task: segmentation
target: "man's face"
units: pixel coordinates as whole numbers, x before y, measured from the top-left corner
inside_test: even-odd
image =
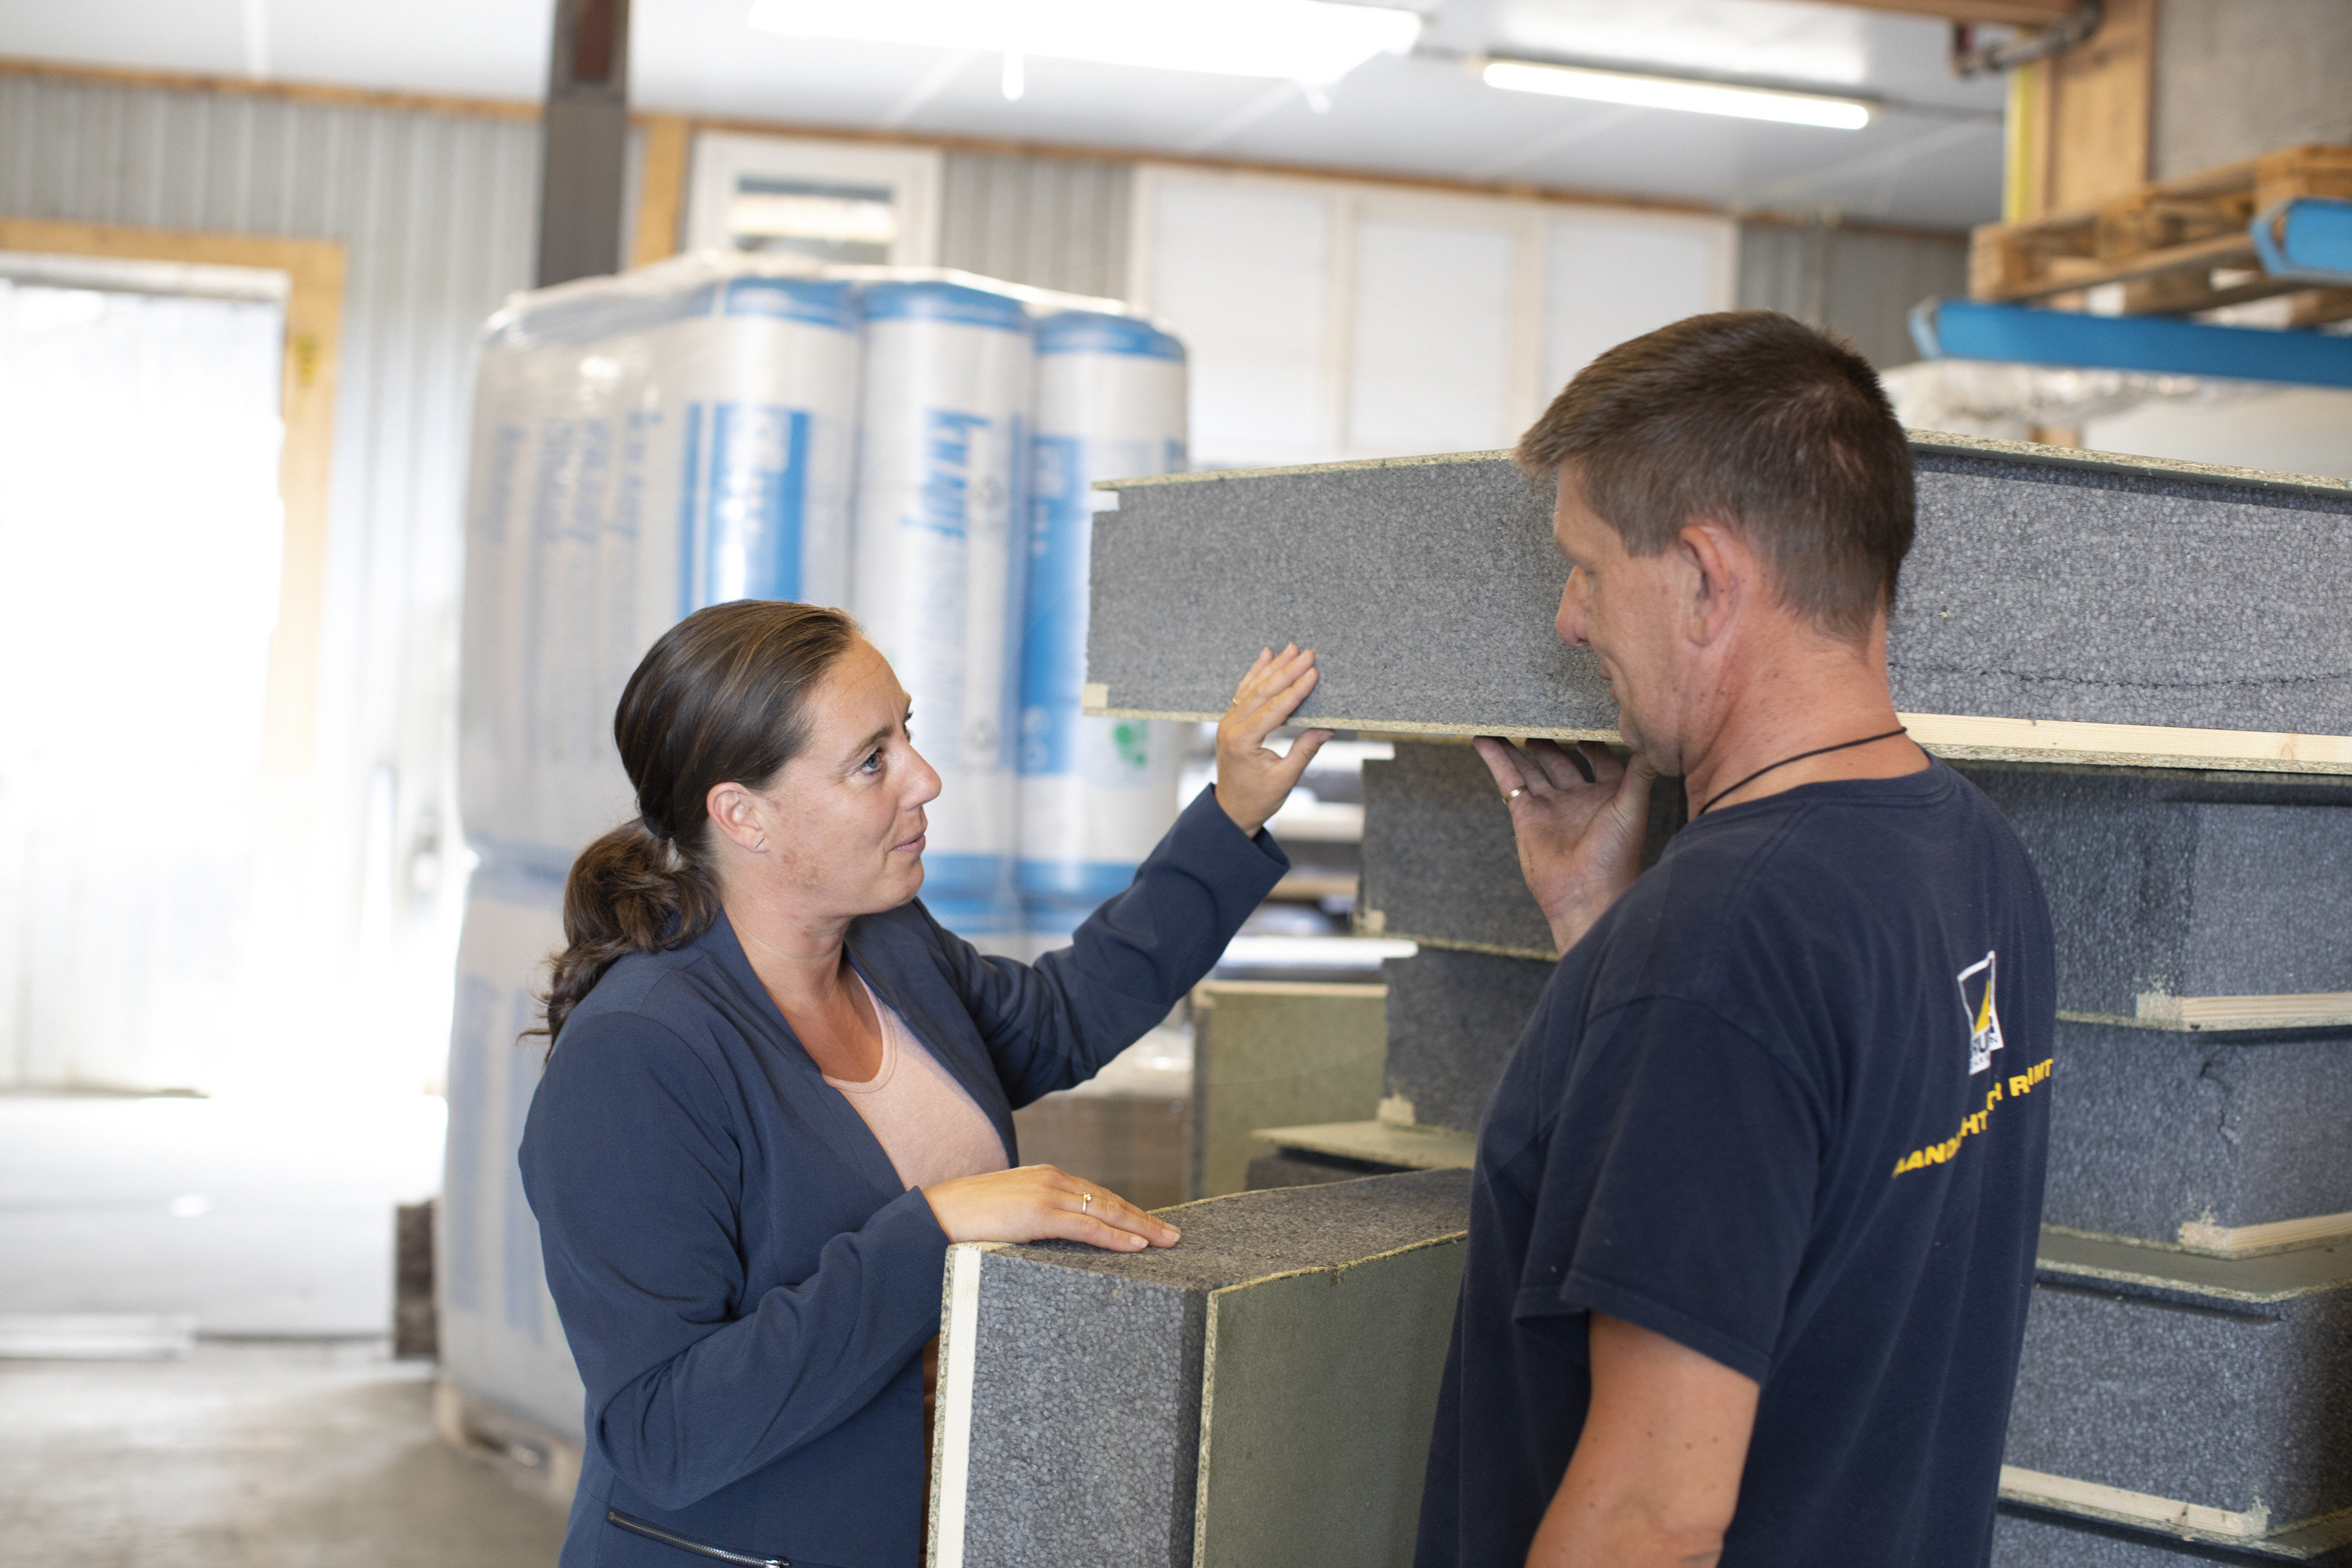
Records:
[[[1565,466],[1559,475],[1554,538],[1572,566],[1556,620],[1557,634],[1568,645],[1591,648],[1621,708],[1620,731],[1628,745],[1648,756],[1664,771],[1679,773],[1679,739],[1676,732],[1685,674],[1676,631],[1680,602],[1687,591],[1688,573],[1676,549],[1641,558],[1628,552],[1617,530],[1585,506],[1580,480]]]

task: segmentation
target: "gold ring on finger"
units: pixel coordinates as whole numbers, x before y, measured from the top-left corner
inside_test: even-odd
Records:
[[[1503,798],[1507,804],[1515,800],[1519,796],[1528,793],[1528,786],[1523,784],[1511,789]]]
[[[1081,1209],[1082,1215],[1087,1215],[1093,1194],[1087,1193],[1082,1194],[1082,1201]]]

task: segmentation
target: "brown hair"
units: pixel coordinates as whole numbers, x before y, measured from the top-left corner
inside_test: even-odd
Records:
[[[566,883],[563,911],[566,948],[555,957],[543,1027],[551,1050],[568,1016],[614,962],[630,953],[677,948],[708,931],[720,911],[718,891],[706,860],[709,828],[706,803],[709,790],[730,781],[763,788],[807,742],[807,700],[826,671],[860,635],[854,619],[838,610],[793,602],[740,601],[698,610],[657,638],[628,681],[614,714],[614,736],[640,816],[594,840],[573,862]]]
[[[1881,605],[1893,610],[1900,564],[1913,539],[1915,496],[1910,447],[1873,369],[1845,341],[1772,311],[1743,310],[1691,317],[1607,350],[1576,376],[1521,439],[1515,458],[1538,480],[1573,477],[1588,507],[1617,530],[1630,553],[1652,556],[1666,548],[1694,517],[1713,517],[1742,531],[1760,552],[1780,598],[1834,636],[1859,640]]]

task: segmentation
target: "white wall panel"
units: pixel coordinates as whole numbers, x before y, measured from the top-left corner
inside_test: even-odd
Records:
[[[1671,218],[1596,212],[1564,215],[1549,221],[1546,239],[1545,381],[1554,394],[1604,349],[1693,314],[1730,308],[1735,289],[1737,229],[1729,219]]]
[[[299,1044],[315,1065],[384,1071],[414,1082],[446,1036],[456,915],[451,757],[460,506],[476,330],[504,296],[529,282],[534,237],[539,132],[533,122],[0,76],[0,213],[21,216],[342,241],[348,255],[319,707],[311,892],[301,916],[317,952],[287,959],[328,965],[319,982],[341,1007]]]
[[[1506,404],[1512,359],[1514,234],[1506,230],[1368,219],[1358,226],[1349,395],[1348,445],[1359,450],[1409,452],[1489,449],[1507,445],[1517,433],[1507,427]]]
[[[1194,453],[1200,465],[1237,467],[1492,448],[1511,445],[1574,371],[1606,346],[1693,313],[1730,308],[1737,268],[1737,226],[1728,219],[1664,216],[1628,209],[1413,191],[1364,182],[1216,174],[1145,164],[1139,170],[1131,299],[1185,335],[1192,350]]]
[[[1189,346],[1192,389],[1192,447],[1197,467],[1238,466],[1314,460],[1328,455],[1336,443],[1331,356],[1333,215],[1328,193],[1294,184],[1209,178],[1153,181],[1144,204],[1145,240],[1136,247],[1134,298],[1171,328]]]

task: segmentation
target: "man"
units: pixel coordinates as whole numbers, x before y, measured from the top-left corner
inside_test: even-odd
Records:
[[[1972,786],[1907,741],[1890,699],[1885,640],[1915,505],[1908,446],[1871,369],[1846,346],[1776,313],[1696,317],[1612,349],[1576,378],[1520,443],[1520,464],[1558,484],[1555,537],[1573,566],[1556,624],[1563,641],[1591,649],[1619,703],[1628,765],[1601,749],[1476,742],[1512,812],[1524,871],[1564,953],[1480,1129],[1467,1261],[1428,1470],[1417,1561],[1421,1566],[1980,1565],[1989,1559],[2000,1459],[2025,1317],[2042,1194],[2054,1006],[2053,938],[2041,887],[2008,825]],[[1638,868],[1651,778],[1682,775],[1693,816],[1647,874]]]

